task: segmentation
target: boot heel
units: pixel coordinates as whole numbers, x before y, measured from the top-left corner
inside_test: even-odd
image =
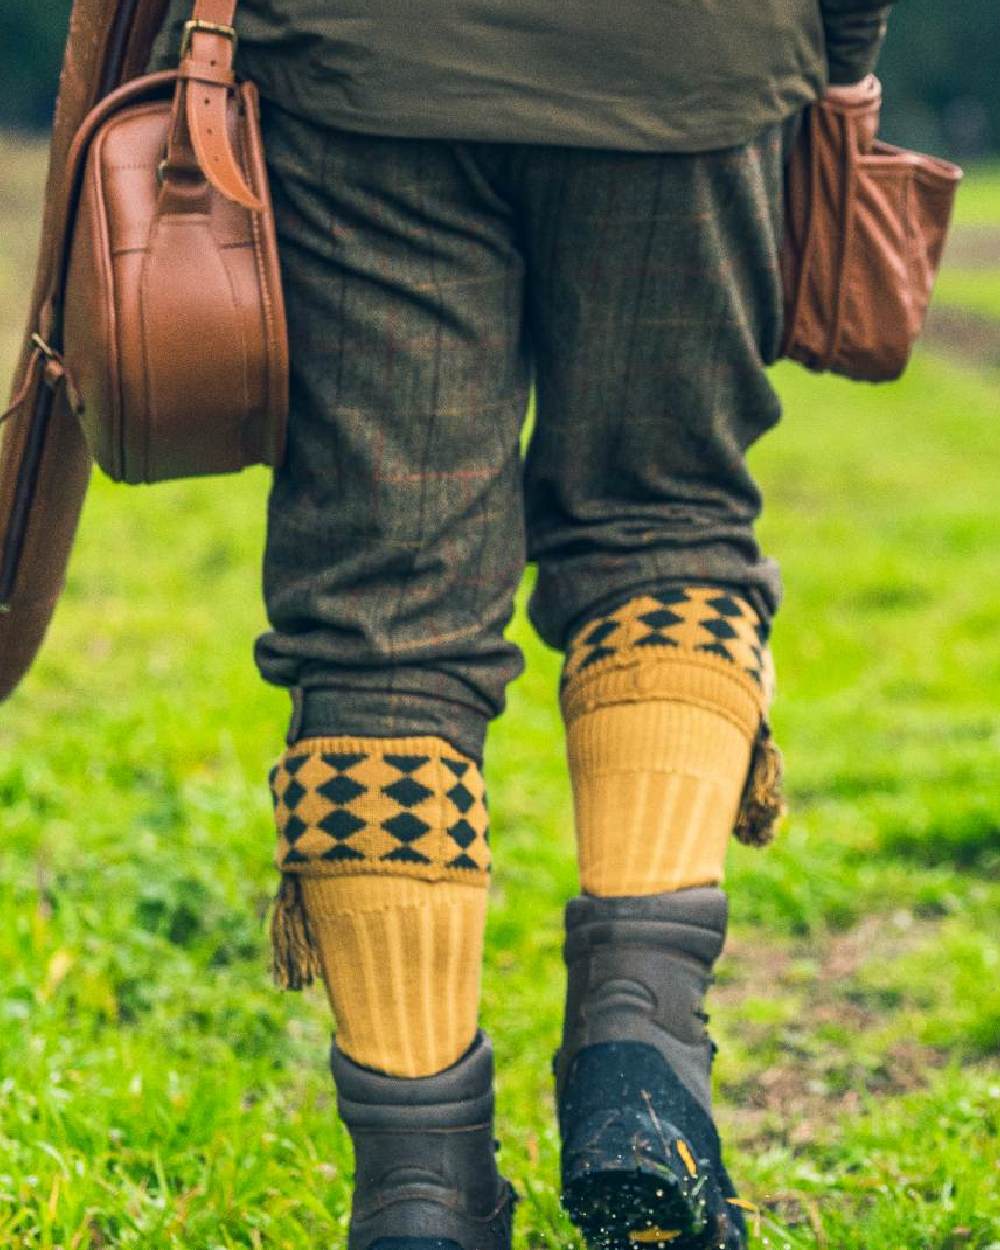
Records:
[[[714,1047],[705,1027],[704,997],[726,933],[726,898],[716,887],[695,887],[657,895],[612,897],[581,895],[567,902],[564,953],[568,976],[563,1037],[553,1061],[562,1155],[562,1203],[592,1250],[634,1250],[638,1247],[666,1245],[673,1250],[746,1250],[746,1230],[726,1168],[711,1110],[711,1070]]]
[[[355,1157],[355,1184],[346,1250],[511,1250],[514,1208],[519,1196],[509,1180],[498,1173],[496,1161],[498,1142],[494,1135],[493,1051],[489,1036],[479,1029],[467,1052],[454,1064],[437,1074],[413,1078],[397,1077],[360,1066],[341,1052],[334,1038],[330,1055],[340,1117],[351,1134]]]
[[[562,1156],[562,1204],[592,1250],[634,1250],[638,1247],[671,1245],[674,1250],[704,1235],[709,1226],[708,1171],[697,1167],[691,1145],[675,1126],[629,1108],[586,1119],[576,1124]]]

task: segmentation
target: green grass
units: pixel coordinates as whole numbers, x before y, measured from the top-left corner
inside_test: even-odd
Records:
[[[992,262],[967,268],[945,265],[936,280],[933,298],[935,304],[954,306],[1000,320],[1000,163],[975,163],[967,169],[956,196],[953,225],[956,230],[975,235],[985,232],[992,241],[992,247],[983,247],[983,251],[992,257]]]
[[[1000,320],[1000,252],[998,252],[996,269],[984,271],[957,269],[945,269],[939,275],[935,285],[934,300],[937,304],[958,306]]]
[[[760,538],[783,567],[787,595],[773,635],[780,686],[773,719],[786,759],[792,815],[774,848],[731,852],[732,939],[710,1007],[718,1040],[717,1095],[735,1175],[761,1209],[759,1246],[851,1250],[1000,1250],[1000,712],[997,375],[953,364],[920,348],[901,382],[880,388],[812,376],[785,362],[774,370],[786,418],[752,455],[767,501]],[[0,717],[0,1248],[56,1250],[343,1246],[352,1162],[323,1061],[330,1025],[322,994],[278,995],[266,980],[263,917],[274,883],[266,770],[282,749],[287,698],[259,681],[249,651],[264,622],[258,589],[268,475],[256,470],[234,478],[127,489],[94,477],[63,600],[38,663]],[[500,1163],[526,1197],[518,1212],[517,1247],[579,1246],[557,1203],[558,1155],[548,1070],[562,1010],[561,905],[577,890],[569,797],[555,701],[558,656],[537,644],[520,608],[512,629],[529,662],[490,738],[488,765],[495,856],[482,1013],[497,1048]],[[0,234],[0,272],[16,312],[29,276],[23,209]]]
[[[1000,224],[1000,160],[984,161],[970,162],[963,166],[965,174],[956,197],[955,214],[955,224],[976,226]]]

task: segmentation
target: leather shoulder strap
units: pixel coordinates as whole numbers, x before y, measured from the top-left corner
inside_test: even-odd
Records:
[[[233,22],[238,0],[195,0],[192,19],[186,24],[180,61],[177,105],[171,130],[171,151],[168,155],[168,165],[182,168],[189,163],[180,155],[189,145],[204,177],[223,195],[248,209],[260,210],[265,206],[247,184],[232,149],[227,118],[229,94],[235,83],[233,68],[236,38]]]

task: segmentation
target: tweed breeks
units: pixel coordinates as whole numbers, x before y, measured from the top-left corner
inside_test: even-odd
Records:
[[[562,649],[575,629],[632,599],[677,585],[718,587],[745,598],[760,620],[760,636],[740,638],[740,661],[749,673],[781,595],[777,567],[762,555],[752,531],[762,501],[744,460],[748,447],[780,418],[780,403],[765,370],[778,354],[783,308],[779,270],[783,158],[792,134],[787,125],[768,128],[747,146],[688,154],[379,137],[319,127],[265,102],[263,116],[289,313],[292,387],[288,454],[269,497],[264,589],[271,629],[259,638],[255,656],[264,679],[292,689],[296,709],[288,737],[436,735],[478,761],[488,721],[503,708],[505,687],[521,669],[520,651],[503,635],[526,560],[538,565],[528,613],[545,642]],[[522,456],[522,429],[532,391],[536,404],[530,439]]]

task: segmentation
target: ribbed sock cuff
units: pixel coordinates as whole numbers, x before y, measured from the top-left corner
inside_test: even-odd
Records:
[[[763,626],[749,602],[716,588],[688,586],[636,598],[582,627],[571,641],[564,668],[561,697],[574,802],[582,890],[599,895],[639,895],[721,882],[729,835],[734,831],[748,842],[767,842],[780,809],[780,758],[770,739],[766,716],[773,690],[773,672]]]
[[[337,1027],[337,1043],[342,1052],[358,1063],[391,1075],[414,1077],[438,1073],[456,1061],[469,1047],[477,1028],[488,890],[477,884],[377,875],[303,878],[303,900]]]
[[[297,990],[323,971],[304,891],[306,881],[375,876],[487,888],[491,865],[485,787],[480,766],[439,737],[423,736],[399,738],[340,737],[303,739],[285,751],[269,775],[278,837],[275,861],[283,876],[272,923],[274,966],[277,983]]]
[[[680,702],[655,701],[598,708],[577,718],[566,734],[573,789],[581,890],[598,895],[642,895],[703,885],[714,885],[722,881],[725,856],[749,762],[751,740],[722,715]]]

